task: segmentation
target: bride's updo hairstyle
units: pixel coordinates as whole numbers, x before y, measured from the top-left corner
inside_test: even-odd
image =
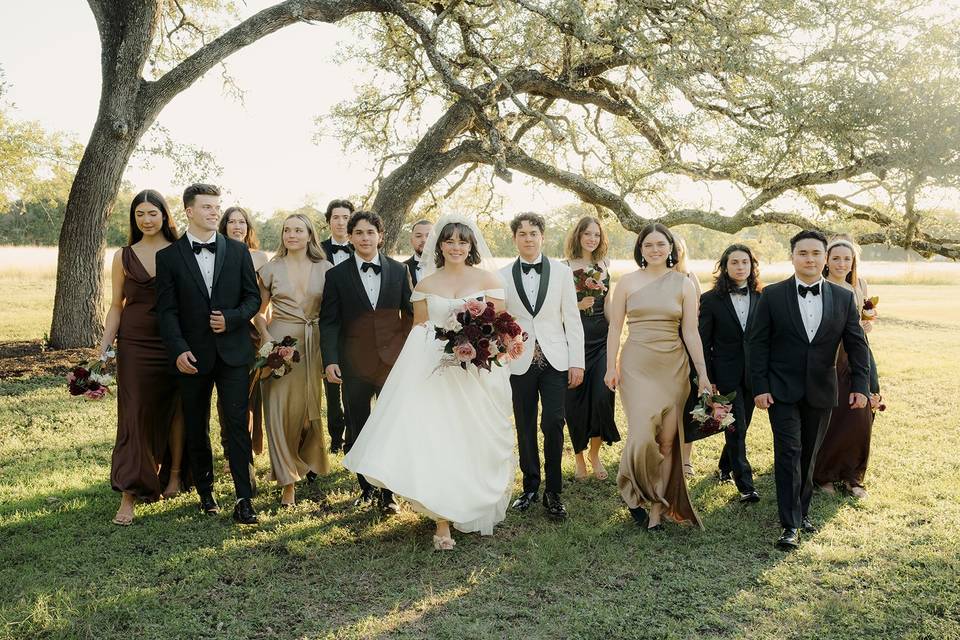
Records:
[[[450,222],[441,229],[436,243],[435,254],[435,262],[438,269],[443,267],[445,262],[442,251],[442,246],[444,242],[456,236],[465,241],[469,242],[471,246],[466,261],[466,266],[472,266],[480,263],[481,257],[477,248],[477,241],[472,230],[468,225],[458,222]]]

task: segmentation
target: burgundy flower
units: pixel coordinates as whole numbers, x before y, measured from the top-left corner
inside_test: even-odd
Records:
[[[482,331],[479,326],[473,325],[468,325],[463,328],[463,333],[469,340],[474,341],[478,339],[482,335]]]
[[[496,316],[496,312],[494,307],[493,307],[492,303],[488,303],[488,305],[479,318],[481,320],[484,322],[493,322]]]

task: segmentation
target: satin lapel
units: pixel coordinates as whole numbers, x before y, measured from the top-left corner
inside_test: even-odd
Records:
[[[832,319],[836,300],[834,295],[833,288],[828,282],[824,281],[821,288],[822,306],[822,314],[820,323],[811,343],[817,341],[822,335],[829,320]]]
[[[216,243],[215,266],[211,289],[215,289],[225,260],[225,255],[227,248],[226,238],[221,234],[217,233],[215,239]]]
[[[785,292],[788,311],[792,322],[795,329],[802,338],[807,342],[807,334],[803,322],[797,298],[797,283],[795,277],[792,277],[788,280]]]
[[[384,293],[389,287],[389,278],[394,274],[394,269],[387,258],[385,254],[381,253],[380,256],[381,271],[380,276],[380,289],[378,293],[377,304],[377,309],[381,308],[384,302]]]
[[[540,275],[540,280],[536,304],[532,312],[534,316],[539,312],[542,307],[548,291],[550,276],[550,261],[546,256],[542,256],[542,272]]]
[[[743,334],[743,330],[741,327],[740,322],[731,298],[731,294],[719,294],[721,298],[721,302],[728,311],[733,319],[735,327],[740,330],[741,335]]]
[[[749,291],[749,308],[747,321],[746,325],[748,331],[752,321],[754,317],[756,308],[759,301],[760,294],[754,291]]]
[[[531,306],[526,294],[522,279],[521,272],[520,260],[518,257],[513,266],[512,273],[515,286],[518,295],[523,305],[532,316],[536,314]]]
[[[210,298],[208,291],[195,256],[186,235],[184,235],[177,243],[178,249],[184,261],[187,270],[191,275],[198,286],[204,298],[209,302]]]
[[[360,298],[361,302],[367,309],[372,310],[373,308],[366,293],[365,286],[360,276],[359,268],[355,260],[352,256],[349,259],[348,271],[351,273],[351,277],[354,284],[353,290],[355,294]]]

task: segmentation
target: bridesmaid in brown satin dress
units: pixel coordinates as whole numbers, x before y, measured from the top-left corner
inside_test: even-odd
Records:
[[[836,364],[838,383],[838,396],[841,400],[831,413],[830,422],[817,456],[814,472],[814,482],[826,493],[835,494],[834,483],[840,483],[856,498],[863,499],[868,496],[863,482],[868,462],[875,408],[879,405],[879,386],[875,362],[871,352],[870,363],[871,406],[852,410],[846,400],[850,393],[850,370],[846,352],[841,344],[838,351]],[[827,249],[827,263],[824,269],[824,277],[833,283],[853,291],[858,308],[862,309],[868,295],[866,282],[858,276],[859,250],[850,240],[839,238],[831,241]],[[865,333],[869,333],[872,328],[872,320],[860,320]]]
[[[301,360],[284,377],[263,379],[261,384],[271,467],[271,479],[282,485],[281,506],[292,507],[295,500],[295,484],[309,473],[324,474],[329,470],[321,418],[321,401],[323,370],[320,355],[318,321],[326,272],[332,265],[326,260],[311,221],[304,215],[294,214],[287,217],[283,224],[281,245],[275,257],[259,270],[262,307],[255,320],[263,343],[289,336],[297,338]]]
[[[259,270],[268,260],[267,254],[259,249],[259,241],[249,212],[240,206],[233,206],[226,209],[219,223],[218,232],[230,238],[246,244],[249,249],[255,270]],[[249,399],[248,410],[248,427],[251,437],[253,455],[260,455],[263,451],[262,401],[260,387],[256,384]],[[225,460],[224,473],[229,474],[229,454],[224,420],[220,419],[220,437]],[[250,332],[255,349],[259,349],[259,332],[251,321]],[[218,417],[221,413],[221,407],[218,401]]]
[[[155,312],[155,254],[178,238],[176,228],[162,194],[153,190],[143,190],[135,196],[130,207],[130,245],[117,251],[112,262],[112,303],[107,315],[100,351],[103,355],[117,338],[117,356],[118,429],[111,465],[111,482],[113,489],[122,493],[121,505],[113,521],[117,525],[131,525],[136,501],[152,501],[177,494],[182,485],[181,469],[183,464],[184,436],[176,381],[170,370],[169,358],[158,333]]]
[[[618,488],[635,521],[653,531],[663,530],[662,517],[681,523],[702,524],[690,501],[682,469],[681,448],[683,443],[682,412],[689,390],[689,359],[693,361],[698,374],[700,391],[710,389],[698,327],[696,288],[688,277],[672,269],[677,260],[676,244],[669,230],[660,224],[649,224],[640,233],[633,253],[640,269],[622,277],[614,290],[610,306],[610,329],[608,335],[606,384],[612,389],[619,389],[629,428],[617,477]],[[620,337],[625,320],[629,328],[627,340],[620,350]]]

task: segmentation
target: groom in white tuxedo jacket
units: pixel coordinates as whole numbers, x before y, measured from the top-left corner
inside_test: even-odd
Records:
[[[543,217],[532,213],[522,213],[511,221],[511,230],[520,256],[500,271],[506,286],[506,307],[529,336],[522,357],[510,362],[512,392],[521,470],[523,474],[523,492],[513,504],[514,510],[525,511],[537,500],[541,479],[537,427],[538,404],[542,405],[541,428],[544,438],[544,467],[546,482],[543,503],[550,518],[561,520],[568,515],[559,495],[562,490],[561,465],[563,445],[564,403],[566,389],[578,386],[584,378],[584,338],[572,273],[567,265],[543,256],[541,251],[545,226]]]

